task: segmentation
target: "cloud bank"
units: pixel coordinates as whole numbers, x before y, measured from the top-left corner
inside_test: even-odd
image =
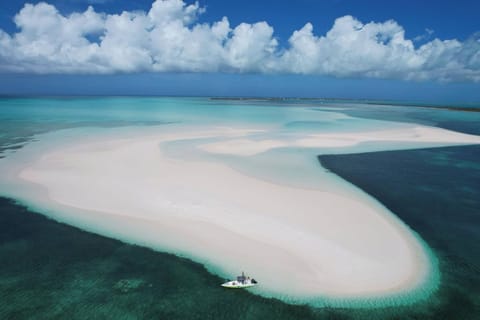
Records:
[[[266,22],[247,23],[231,26],[227,17],[213,23],[200,23],[198,17],[206,10],[197,3],[188,4],[181,0],[156,0],[148,12],[138,11],[125,11],[120,14],[108,14],[96,12],[92,6],[85,11],[64,16],[53,6],[46,3],[26,4],[13,20],[20,31],[9,35],[0,29],[0,72],[47,73],[85,73],[96,74],[126,72],[219,72],[252,73],[313,74],[342,77],[366,77],[413,80],[467,81],[480,82],[480,38],[478,34],[465,41],[435,39],[415,48],[413,40],[405,39],[405,29],[394,21],[363,23],[351,16],[344,16],[335,20],[331,29],[324,35],[315,35],[312,23],[308,23],[291,35],[286,46],[280,46],[274,34],[274,28]]]

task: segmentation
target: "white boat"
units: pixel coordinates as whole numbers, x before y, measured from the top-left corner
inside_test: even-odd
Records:
[[[258,282],[254,279],[247,276],[246,277],[243,271],[241,276],[237,276],[237,279],[226,282],[222,284],[222,287],[229,288],[245,288],[252,287],[258,284]]]

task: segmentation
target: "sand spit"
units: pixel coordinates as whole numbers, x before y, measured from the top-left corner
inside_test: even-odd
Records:
[[[420,126],[412,126],[399,129],[366,131],[358,132],[341,132],[331,133],[311,134],[295,139],[287,141],[275,140],[267,139],[263,140],[243,139],[232,139],[200,145],[199,148],[211,153],[228,154],[240,156],[250,156],[276,148],[285,147],[324,148],[342,148],[355,146],[364,143],[381,142],[404,143],[411,143],[410,147],[420,143],[449,145],[466,144],[473,144],[480,143],[480,137],[472,135],[459,133],[439,128]]]

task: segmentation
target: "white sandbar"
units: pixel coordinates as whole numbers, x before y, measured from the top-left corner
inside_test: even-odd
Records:
[[[69,216],[68,207],[83,212],[95,229],[107,234],[162,250],[185,254],[200,262],[204,262],[223,275],[233,275],[243,270],[248,271],[261,283],[261,291],[268,294],[307,297],[325,296],[338,297],[379,296],[412,289],[420,285],[430,271],[430,263],[424,248],[410,230],[386,209],[366,194],[351,192],[340,193],[298,188],[264,181],[242,174],[219,162],[180,159],[168,157],[162,149],[162,144],[168,141],[214,135],[199,132],[186,134],[148,134],[126,139],[107,137],[54,149],[39,155],[17,174],[21,179],[44,187],[48,193],[48,200],[66,207],[64,221],[71,222],[82,218]],[[358,143],[379,135],[382,141],[423,141],[453,143],[479,143],[479,138],[444,130],[418,128],[411,130],[364,134],[315,135],[292,143],[302,146],[344,146],[346,141]],[[265,141],[249,146],[248,139],[228,132],[237,143],[201,146],[206,151],[250,155],[271,148],[284,146],[293,142]],[[222,135],[221,129],[215,136]]]
[[[447,145],[479,143],[480,137],[472,135],[455,132],[439,128],[420,126],[412,126],[399,129],[366,131],[358,132],[343,132],[311,134],[292,140],[285,141],[268,139],[262,140],[244,139],[233,139],[200,145],[199,148],[212,153],[227,154],[242,156],[250,156],[276,148],[284,147],[325,148],[342,148],[354,146],[364,143],[372,142],[413,143],[426,143]]]

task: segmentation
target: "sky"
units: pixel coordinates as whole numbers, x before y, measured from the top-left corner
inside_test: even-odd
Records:
[[[443,1],[315,0],[239,1],[203,0],[196,2],[185,0],[73,0],[25,1],[11,0],[0,3],[0,94],[61,95],[148,95],[203,96],[276,96],[411,100],[443,102],[480,102],[480,1]]]

